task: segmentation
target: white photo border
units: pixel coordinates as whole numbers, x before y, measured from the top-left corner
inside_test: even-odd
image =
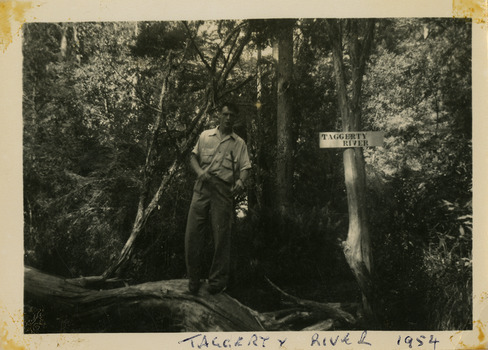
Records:
[[[2,2],[20,10],[22,16],[14,16],[0,8],[1,22],[10,21],[12,43],[3,32],[0,42],[0,72],[0,100],[3,106],[0,119],[0,178],[0,216],[1,220],[0,251],[0,348],[11,349],[159,349],[198,349],[197,343],[193,348],[190,341],[181,342],[195,333],[70,334],[23,335],[23,266],[22,125],[22,53],[20,21],[40,22],[112,21],[259,18],[306,18],[335,17],[342,18],[361,17],[454,17],[452,0],[411,1],[373,0],[356,1],[312,0],[297,1],[275,0],[262,1],[186,0],[179,1],[159,0],[130,1],[126,0],[49,0],[28,2],[11,0]],[[350,331],[320,332],[321,336],[344,338],[348,333],[351,345],[339,342],[333,349],[409,349],[407,344],[396,345],[398,337],[426,337],[425,344],[417,349],[434,349],[428,338],[432,335],[438,340],[435,349],[469,349],[488,344],[484,336],[488,327],[488,280],[485,276],[488,270],[488,238],[485,232],[488,227],[488,219],[486,202],[488,170],[488,119],[485,114],[488,109],[488,58],[487,52],[488,25],[477,19],[473,24],[473,180],[473,211],[474,221],[473,244],[473,331],[411,332]],[[211,343],[212,339],[223,348],[225,339],[231,340],[225,344],[244,349],[280,349],[280,341],[286,340],[281,349],[300,349],[327,348],[323,346],[311,346],[312,332],[248,332],[244,333],[204,333]],[[257,346],[251,341],[258,338]],[[466,7],[474,2],[466,1]],[[458,5],[464,1],[454,0]],[[219,348],[211,344],[208,348]]]

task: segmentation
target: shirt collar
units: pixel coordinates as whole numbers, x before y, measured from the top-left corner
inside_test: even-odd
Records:
[[[215,127],[217,128],[211,129],[211,133],[210,134],[211,136],[215,136],[219,134],[218,133],[219,126]],[[233,132],[229,135],[227,135],[231,137],[235,140],[237,139],[237,135],[232,131]]]

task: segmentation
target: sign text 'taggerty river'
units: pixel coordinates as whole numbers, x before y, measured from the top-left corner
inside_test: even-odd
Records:
[[[384,132],[378,131],[355,131],[353,132],[322,132],[319,134],[320,142],[320,148],[337,148],[360,147],[382,146],[383,144]]]

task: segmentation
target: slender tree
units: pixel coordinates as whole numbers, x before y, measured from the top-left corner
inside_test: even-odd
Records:
[[[330,19],[326,21],[332,48],[333,60],[338,102],[342,123],[342,131],[347,132],[361,130],[361,92],[366,63],[372,46],[375,23],[374,20],[351,20],[343,21]],[[347,148],[344,152],[344,169],[348,203],[349,219],[349,226],[347,239],[343,244],[344,253],[347,261],[363,293],[363,303],[366,314],[371,317],[375,314],[372,306],[375,301],[374,288],[372,278],[373,267],[371,246],[366,209],[366,191],[364,158],[362,148]],[[343,40],[347,43],[346,49],[349,56],[350,73],[348,72],[344,61]]]
[[[280,29],[276,39],[278,50],[277,73],[277,146],[276,169],[277,203],[277,208],[283,217],[286,213],[290,206],[292,191],[292,181],[293,171],[292,160],[293,150],[292,127],[292,120],[293,106],[292,101],[293,79],[293,40],[294,20],[284,20],[279,23]]]

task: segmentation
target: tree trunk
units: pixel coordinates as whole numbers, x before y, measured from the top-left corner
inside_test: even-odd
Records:
[[[293,170],[292,165],[292,153],[293,149],[292,130],[292,113],[293,107],[292,103],[293,65],[293,28],[294,22],[286,19],[278,37],[277,87],[277,153],[276,162],[277,208],[283,217],[289,209],[291,199]]]
[[[74,52],[73,53],[75,57],[76,62],[79,64],[81,63],[80,44],[80,42],[78,38],[77,25],[74,23],[72,23],[71,27],[73,31],[73,41],[74,49],[73,47]]]
[[[264,330],[254,312],[226,294],[210,295],[203,286],[198,296],[193,296],[187,292],[187,280],[171,280],[145,283],[133,286],[104,290],[92,290],[71,284],[67,280],[46,274],[26,266],[24,282],[26,304],[42,308],[45,314],[43,318],[60,317],[67,317],[71,325],[85,332],[152,331],[182,331],[189,332],[212,331],[255,331]]]
[[[47,329],[41,332],[67,333],[74,332],[161,332],[165,331],[180,332],[246,331],[281,330],[325,330],[334,327],[344,327],[355,323],[354,317],[343,308],[353,311],[358,307],[354,304],[322,303],[301,299],[291,296],[269,282],[278,291],[281,302],[288,308],[274,312],[260,313],[245,306],[225,293],[210,295],[207,290],[207,286],[203,285],[196,297],[187,292],[187,280],[173,280],[150,282],[137,285],[96,290],[86,288],[62,278],[46,274],[31,267],[24,267],[24,313],[25,333],[38,333],[40,327],[36,322],[47,324]],[[124,285],[122,280],[105,280],[104,286],[117,284]]]
[[[262,56],[262,49],[258,44],[257,51],[256,74],[256,113],[255,118],[249,117],[250,123],[250,129],[247,130],[249,134],[253,135],[252,139],[248,137],[247,142],[253,164],[257,165],[251,173],[251,176],[253,180],[253,187],[248,189],[249,205],[249,211],[252,213],[258,212],[263,205],[263,193],[262,188],[263,188],[261,171],[262,167],[262,162],[261,149],[263,140],[262,107]]]
[[[347,238],[343,245],[345,257],[363,293],[363,306],[365,313],[371,320],[375,320],[375,315],[372,305],[377,297],[373,291],[372,272],[372,254],[365,203],[366,189],[364,160],[362,148],[349,148],[344,151],[344,158],[343,158],[349,217],[349,226]],[[349,51],[351,66],[350,95],[347,90],[348,85],[343,58],[342,29],[340,22],[336,20],[328,20],[327,25],[331,41],[334,67],[334,73],[336,80],[338,99],[342,122],[342,128],[343,132],[360,131],[361,113],[360,102],[362,82],[365,69],[365,65],[371,45],[374,27],[374,23],[371,19],[366,24],[363,32],[360,28],[356,19],[350,23],[349,44]],[[365,36],[361,46],[358,36],[364,32]]]
[[[67,40],[67,26],[66,24],[62,24],[60,25],[61,29],[61,33],[60,48],[60,56],[61,60],[62,60],[66,59],[67,51],[67,45],[68,47]]]
[[[344,151],[344,162],[345,180],[348,202],[349,222],[349,226],[347,238],[343,244],[343,248],[346,259],[351,269],[354,274],[363,294],[363,305],[366,315],[373,316],[373,311],[371,304],[376,297],[373,292],[373,286],[371,278],[372,268],[372,254],[365,203],[366,189],[364,174],[364,162],[362,149],[356,148],[354,149],[348,149]]]

